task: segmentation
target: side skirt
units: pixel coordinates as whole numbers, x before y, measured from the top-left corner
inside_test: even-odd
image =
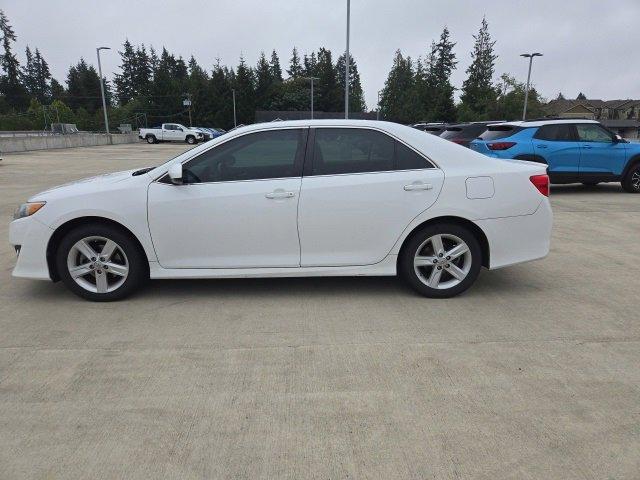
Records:
[[[553,184],[562,184],[588,182],[617,182],[621,180],[620,176],[614,174],[593,172],[591,173],[549,173],[550,182]]]
[[[397,255],[388,255],[384,260],[374,265],[358,266],[318,267],[257,268],[246,269],[242,268],[208,269],[167,269],[160,267],[157,262],[150,262],[150,279],[180,279],[245,278],[290,277],[355,276],[396,276],[396,269]]]

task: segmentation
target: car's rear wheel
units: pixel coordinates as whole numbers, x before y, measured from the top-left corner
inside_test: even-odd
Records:
[[[190,135],[186,137],[186,143],[192,145],[196,143],[196,140],[194,136]]]
[[[630,193],[640,193],[640,162],[630,168],[623,180],[622,180],[621,184],[624,190]]]
[[[91,224],[78,227],[65,235],[60,243],[56,253],[56,266],[60,278],[71,291],[82,298],[94,301],[112,301],[124,298],[141,286],[148,277],[148,265],[144,254],[137,243],[128,234],[117,228],[107,225]]]
[[[482,265],[482,252],[479,242],[472,232],[462,226],[454,224],[434,224],[424,228],[412,236],[402,250],[399,262],[399,272],[402,278],[415,290],[426,297],[439,298],[445,298],[457,295],[468,289],[476,280]]]
[[[156,143],[156,139],[155,136],[151,135],[147,135],[146,140],[148,144],[154,144]]]

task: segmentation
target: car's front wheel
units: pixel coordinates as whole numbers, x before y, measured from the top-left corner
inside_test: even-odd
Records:
[[[476,279],[482,266],[482,251],[478,240],[470,230],[459,225],[453,224],[433,224],[422,229],[412,236],[402,250],[399,260],[399,272],[402,278],[415,290],[426,297],[439,298],[446,298],[460,294],[470,287]]]
[[[640,193],[640,163],[639,163],[631,167],[622,181],[621,184],[624,190],[630,193]]]
[[[60,278],[71,291],[82,298],[94,301],[112,301],[124,298],[141,286],[148,277],[148,265],[146,257],[137,243],[126,233],[120,229],[112,226],[99,224],[87,224],[74,229],[65,235],[59,245],[56,254],[56,266]]]

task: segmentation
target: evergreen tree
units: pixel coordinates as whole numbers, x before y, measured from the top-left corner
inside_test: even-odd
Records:
[[[82,57],[77,65],[70,67],[67,78],[67,90],[66,95],[68,105],[75,111],[81,108],[91,115],[102,108],[101,97],[100,81],[98,73],[92,65],[88,65]],[[108,84],[105,83],[105,95],[108,99],[109,95]]]
[[[206,115],[206,109],[208,105],[208,89],[209,79],[205,70],[200,67],[192,55],[188,63],[189,74],[188,91],[192,104],[191,108],[192,112],[193,125],[199,125],[204,122]]]
[[[456,57],[453,48],[456,44],[451,41],[449,30],[445,27],[436,46],[436,57],[432,69],[432,74],[435,81],[435,100],[433,114],[433,120],[448,122],[454,121],[456,117],[456,109],[453,96],[455,90],[450,81],[451,74],[456,67]]]
[[[271,76],[274,82],[279,83],[277,82],[282,82],[283,79],[282,74],[282,70],[280,65],[280,61],[276,51],[274,49],[271,54],[270,64]]]
[[[363,112],[366,108],[363,91],[358,70],[357,65],[352,55],[350,53],[349,86],[349,112]],[[338,90],[344,93],[345,85],[345,79],[344,75],[345,69],[345,54],[342,54],[336,63]]]
[[[556,100],[565,100],[565,98],[563,94],[561,93],[563,92],[559,92],[556,98]]]
[[[490,111],[491,118],[500,118],[508,121],[521,119],[526,87],[524,83],[518,81],[513,77],[506,74],[502,74],[501,79],[505,87],[497,101],[497,103]],[[544,102],[533,86],[529,89],[528,106],[528,116],[534,118],[546,116],[543,105]]]
[[[269,110],[269,98],[270,92],[273,82],[272,71],[270,66],[266,59],[264,52],[262,52],[258,60],[255,71],[255,92],[256,108],[259,110]]]
[[[123,51],[119,51],[122,63],[120,64],[121,73],[115,75],[114,82],[117,97],[120,105],[124,105],[134,98],[137,92],[135,90],[134,79],[136,64],[136,53],[131,43],[126,39],[123,45]]]
[[[56,101],[62,101],[66,93],[64,87],[54,78],[52,78],[50,87],[51,93],[51,98],[54,102]]]
[[[19,62],[12,51],[12,42],[15,42],[17,38],[4,12],[0,9],[0,35],[2,35],[2,43],[3,51],[0,57],[0,66],[4,74],[0,78],[0,93],[4,98],[7,105],[17,110],[23,110],[27,108],[28,104],[28,96],[26,90],[21,82],[21,74]]]
[[[40,103],[45,103],[51,100],[52,93],[52,84],[53,80],[47,62],[45,61],[38,48],[36,48],[34,58],[36,78],[35,89],[35,96]]]
[[[498,94],[497,89],[493,86],[494,64],[497,57],[494,53],[495,41],[492,41],[488,30],[488,23],[484,17],[478,35],[474,36],[475,42],[473,51],[471,52],[472,62],[466,71],[468,75],[462,86],[461,103],[461,116],[463,120],[487,120],[490,107],[495,104]]]
[[[133,91],[136,96],[146,96],[149,92],[152,75],[152,66],[149,55],[148,55],[144,44],[142,44],[140,48],[136,48],[133,72]]]
[[[234,81],[236,94],[236,106],[237,120],[238,124],[248,124],[253,123],[255,116],[255,82],[254,73],[251,68],[247,66],[242,56],[239,65],[237,68]]]
[[[287,70],[287,74],[292,78],[296,78],[300,77],[304,75],[304,68],[302,64],[301,65],[300,60],[297,49],[294,45],[291,58],[289,67]]]
[[[577,100],[587,100],[587,99],[586,95],[581,92],[580,92],[577,97]]]
[[[22,70],[22,74],[23,84],[28,94],[32,97],[36,97],[37,85],[37,66],[33,55],[29,46],[26,46],[25,53],[26,61],[25,65]]]
[[[435,107],[437,95],[437,79],[435,75],[435,67],[437,59],[438,48],[436,43],[432,41],[429,52],[424,62],[418,58],[414,81],[413,99],[416,103],[415,114],[415,120],[430,121],[434,119],[435,115]]]
[[[318,77],[317,84],[317,90],[318,98],[315,107],[318,111],[333,112],[338,112],[343,111],[344,107],[343,102],[338,83],[337,72],[335,65],[333,64],[331,51],[323,47],[318,50],[317,61],[315,59],[315,55],[311,55],[316,63],[314,67],[309,62],[309,67],[316,71],[314,76]]]
[[[397,50],[395,54],[392,67],[389,73],[380,97],[380,110],[382,117],[388,120],[404,123],[411,123],[415,121],[416,109],[415,94],[415,80],[412,62],[410,57],[403,57],[401,51]]]
[[[303,76],[317,76],[317,60],[315,52],[312,52],[310,56],[305,55],[303,59]]]

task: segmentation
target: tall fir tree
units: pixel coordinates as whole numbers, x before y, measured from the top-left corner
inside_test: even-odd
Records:
[[[270,62],[269,67],[270,65],[271,76],[274,82],[278,83],[283,81],[282,70],[279,58],[274,48],[271,54]]]
[[[343,111],[344,107],[342,101],[342,97],[338,83],[338,73],[334,64],[333,64],[331,51],[323,47],[318,50],[317,57],[317,61],[314,68],[317,79],[317,93],[318,95],[315,107],[320,111],[331,112],[338,112]],[[313,54],[311,58],[316,58]]]
[[[396,50],[393,61],[392,67],[385,82],[380,98],[380,112],[382,117],[386,120],[394,121],[402,123],[409,123],[415,121],[417,106],[414,95],[415,89],[415,79],[412,61],[410,57],[404,57],[400,50]]]
[[[41,103],[45,103],[51,101],[52,93],[52,78],[48,64],[43,57],[38,48],[35,48],[34,60],[36,68],[35,70],[36,74],[35,95],[36,99]]]
[[[499,93],[493,82],[495,60],[497,56],[494,52],[494,46],[496,42],[491,40],[486,19],[483,18],[480,30],[474,37],[475,41],[473,50],[471,54],[472,62],[466,71],[468,78],[463,82],[462,89],[460,111],[461,120],[487,120],[490,109],[495,105]]]
[[[349,108],[350,112],[363,112],[366,108],[363,91],[357,65],[352,55],[350,53],[349,86]],[[336,63],[338,86],[339,91],[344,92],[345,86],[345,54],[342,54],[338,59]]]
[[[133,75],[133,88],[135,95],[139,97],[148,95],[152,78],[152,68],[149,56],[147,53],[145,45],[143,43],[140,47],[136,48]]]
[[[301,63],[299,55],[296,47],[294,45],[293,49],[289,68],[287,69],[287,73],[290,78],[296,78],[300,77],[304,75],[304,68]]]
[[[114,84],[117,98],[120,105],[124,105],[134,98],[137,92],[135,90],[134,79],[136,64],[136,53],[131,43],[126,39],[123,45],[123,51],[119,51],[122,62],[120,66],[121,73],[115,75]]]
[[[449,29],[445,26],[436,47],[436,57],[432,69],[432,73],[435,84],[435,99],[433,113],[433,119],[437,121],[450,122],[455,120],[456,116],[456,107],[454,101],[454,91],[455,89],[451,83],[450,77],[457,64],[455,54],[453,50],[455,43],[451,41]]]
[[[271,89],[273,82],[272,71],[264,53],[265,52],[261,52],[255,70],[255,92],[256,110],[269,110],[269,104]]]
[[[0,9],[0,35],[2,35],[2,44],[3,50],[0,56],[0,65],[3,73],[0,77],[0,93],[3,96],[7,106],[16,110],[21,111],[26,109],[29,103],[27,92],[21,81],[21,72],[19,63],[15,55],[12,51],[12,43],[16,41],[17,37],[6,16],[3,10]]]
[[[253,123],[255,116],[255,107],[256,103],[255,94],[255,78],[253,70],[247,64],[242,56],[240,62],[236,70],[235,75],[234,82],[236,94],[236,104],[237,120],[238,124],[248,124]]]
[[[25,64],[22,70],[21,77],[22,75],[23,84],[27,92],[32,98],[37,96],[37,67],[34,55],[33,55],[29,46],[27,45],[25,49]]]
[[[73,111],[81,109],[91,115],[102,108],[101,98],[100,79],[96,69],[91,65],[87,64],[85,60],[81,58],[77,65],[70,67],[67,78],[66,102]],[[110,93],[108,83],[105,83],[105,95],[109,101]]]

